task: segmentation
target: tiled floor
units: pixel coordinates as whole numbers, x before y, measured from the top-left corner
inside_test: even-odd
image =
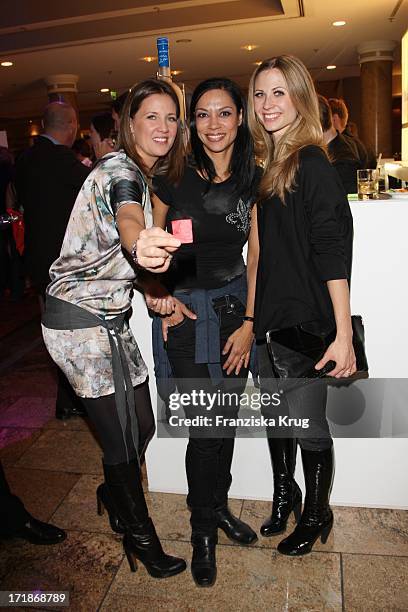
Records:
[[[52,367],[39,339],[38,320],[31,320],[36,315],[35,304],[31,299],[25,306],[32,309],[32,317],[19,307],[17,321],[0,326],[0,410],[0,455],[13,491],[23,499],[27,509],[40,519],[50,521],[66,529],[69,537],[62,545],[47,547],[35,546],[17,540],[0,543],[0,590],[37,590],[70,591],[70,610],[92,612],[98,610],[155,612],[159,610],[195,612],[232,611],[345,611],[349,612],[408,611],[408,511],[334,507],[335,525],[326,545],[316,544],[313,554],[303,558],[290,559],[275,552],[278,539],[261,539],[250,549],[234,545],[221,533],[218,549],[218,580],[212,589],[196,589],[188,571],[172,579],[160,581],[150,578],[141,563],[135,575],[131,573],[123,553],[119,536],[112,534],[106,516],[100,517],[96,514],[95,489],[101,478],[100,451],[85,421],[77,418],[64,423],[53,419],[55,384]],[[165,549],[190,559],[188,511],[183,496],[148,492],[148,503]],[[267,502],[231,500],[231,509],[257,529],[270,510]],[[13,309],[3,303],[0,309],[2,316],[9,316]]]

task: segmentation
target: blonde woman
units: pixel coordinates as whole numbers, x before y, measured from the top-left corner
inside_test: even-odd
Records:
[[[348,281],[351,267],[352,217],[342,186],[326,155],[320,123],[317,97],[311,76],[301,61],[291,56],[280,56],[265,60],[254,72],[249,85],[249,124],[255,143],[256,155],[263,161],[264,169],[257,212],[260,248],[255,307],[255,331],[259,350],[260,372],[264,385],[273,384],[274,372],[265,341],[267,330],[286,329],[305,322],[321,321],[335,322],[338,334],[315,369],[320,370],[330,361],[335,363],[328,373],[335,378],[347,377],[355,372],[355,356],[353,351]],[[282,402],[281,409],[293,417],[308,417],[309,427],[306,431],[294,426],[290,434],[267,432],[274,479],[274,493],[271,517],[262,526],[261,535],[271,536],[284,532],[289,516],[293,510],[298,521],[296,529],[277,546],[280,553],[294,556],[309,553],[318,537],[325,543],[332,527],[333,517],[329,502],[333,473],[332,441],[326,417],[326,386],[316,382],[290,393]],[[300,517],[302,493],[294,479],[297,439],[301,448],[306,490],[303,512]]]

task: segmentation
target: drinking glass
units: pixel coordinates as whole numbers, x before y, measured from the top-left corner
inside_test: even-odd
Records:
[[[373,169],[361,169],[357,171],[358,200],[363,200],[376,199],[378,196],[378,186],[377,171]]]
[[[387,192],[389,188],[388,174],[386,174],[384,166],[381,166],[377,168],[377,175],[378,189],[379,193]]]

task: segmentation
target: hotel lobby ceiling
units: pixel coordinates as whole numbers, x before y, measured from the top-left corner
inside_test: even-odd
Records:
[[[70,0],[64,3],[26,0],[14,0],[0,18],[0,61],[13,61],[13,66],[0,69],[0,117],[15,117],[40,114],[46,100],[46,90],[43,78],[50,74],[70,73],[79,75],[79,104],[82,109],[102,107],[109,99],[109,94],[101,94],[100,89],[105,87],[121,92],[134,83],[155,73],[157,62],[147,63],[140,58],[156,55],[155,40],[158,35],[169,35],[172,67],[183,72],[177,77],[190,91],[200,79],[217,74],[229,75],[245,87],[256,61],[274,54],[291,53],[299,56],[308,66],[316,80],[331,80],[360,74],[356,49],[360,42],[372,40],[400,40],[408,24],[408,0],[344,0],[337,2],[322,0],[181,0],[177,1],[131,0]],[[347,21],[344,27],[333,27],[332,22],[338,20]],[[249,43],[257,46],[249,52],[241,48]],[[338,67],[330,72],[325,67],[330,64]],[[396,54],[398,71],[399,49]]]

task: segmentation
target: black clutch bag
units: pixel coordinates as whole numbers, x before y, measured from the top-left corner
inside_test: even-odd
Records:
[[[330,361],[320,370],[315,370],[315,365],[323,356],[330,344],[334,341],[336,334],[335,324],[329,320],[324,321],[313,321],[304,323],[288,328],[277,330],[269,330],[266,335],[268,349],[276,377],[284,379],[311,379],[322,378],[335,367],[335,362]],[[353,345],[356,357],[357,372],[356,376],[368,372],[368,366],[364,343],[364,328],[361,316],[351,316],[353,333]]]

